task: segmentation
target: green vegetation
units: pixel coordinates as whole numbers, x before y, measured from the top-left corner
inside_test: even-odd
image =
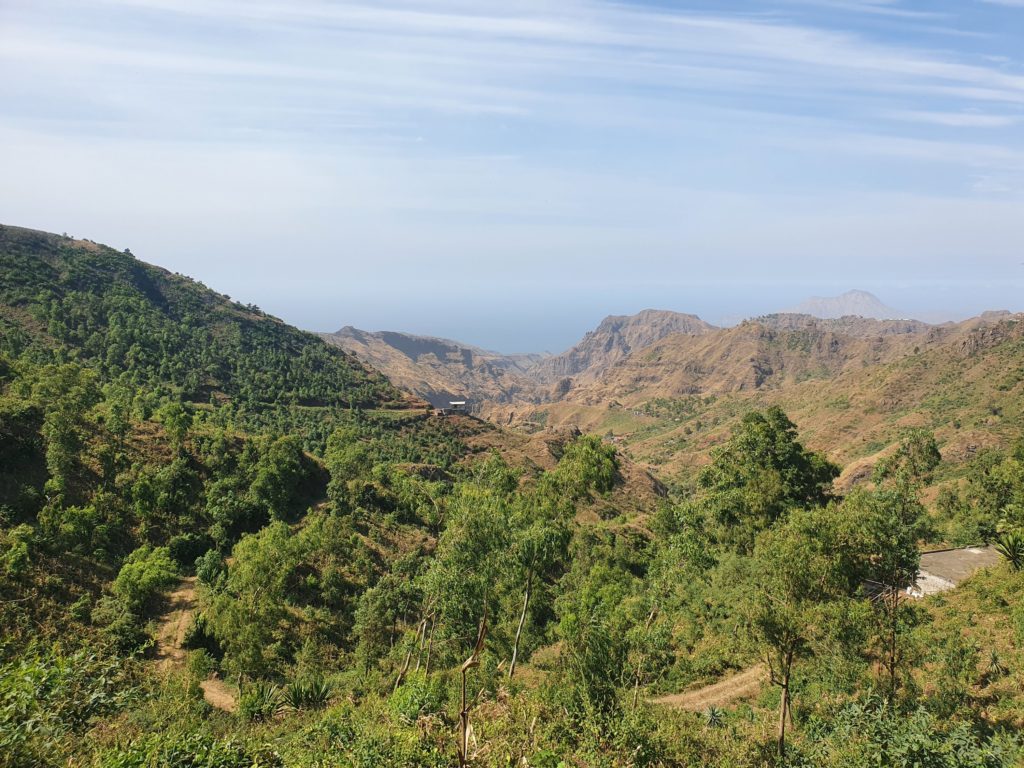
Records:
[[[942,468],[932,433],[910,430],[868,481],[843,496],[832,486],[840,468],[807,447],[780,408],[747,411],[708,455],[692,493],[667,499],[649,516],[628,504],[636,471],[613,447],[592,436],[552,438],[545,466],[503,452],[505,436],[475,420],[386,407],[399,397],[388,385],[315,339],[191,283],[99,246],[0,228],[0,689],[0,765],[191,768],[277,766],[647,766],[1012,766],[1022,758],[1024,613],[1019,606],[1024,453],[984,453],[928,510],[922,492]],[[920,542],[946,535],[997,541],[1007,561],[949,593],[913,603],[901,597],[918,570]],[[769,684],[745,698],[678,710],[651,701],[763,664]],[[692,419],[714,402],[651,403],[652,413]],[[497,450],[474,449],[483,434]]]

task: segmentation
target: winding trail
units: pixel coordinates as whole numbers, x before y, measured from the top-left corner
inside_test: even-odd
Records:
[[[650,703],[693,711],[702,711],[711,706],[719,707],[757,694],[767,678],[767,669],[762,663],[710,685],[694,690],[652,699]]]
[[[161,616],[156,641],[156,656],[158,669],[168,672],[176,668],[181,669],[185,667],[187,655],[183,646],[186,633],[196,609],[196,577],[185,577],[174,591],[169,595],[167,611]],[[219,678],[213,677],[200,683],[206,701],[212,706],[227,712],[237,711],[237,701],[232,689]]]

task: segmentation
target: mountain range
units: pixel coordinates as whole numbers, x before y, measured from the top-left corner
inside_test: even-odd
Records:
[[[451,399],[467,399],[475,413],[496,423],[528,431],[569,427],[612,437],[640,463],[661,468],[667,477],[689,478],[745,409],[779,403],[794,417],[812,447],[831,451],[848,469],[847,480],[863,476],[863,467],[885,455],[910,426],[933,428],[950,455],[965,459],[980,448],[1009,440],[1009,428],[1020,416],[1019,398],[1024,370],[1024,316],[995,311],[958,323],[932,324],[912,319],[879,319],[853,314],[820,318],[807,313],[779,313],[750,319],[728,328],[716,327],[693,315],[650,309],[635,315],[608,317],[576,345],[559,355],[502,355],[455,342],[391,333],[370,334],[349,328],[325,337],[389,377],[394,384],[443,407]],[[855,291],[833,300],[813,300],[808,308],[827,316],[857,306],[893,316],[870,294]]]
[[[237,401],[251,421],[267,421],[265,414],[287,402],[300,407],[287,418],[307,417],[316,407],[374,407],[401,400],[403,391],[443,409],[451,400],[468,400],[473,414],[526,434],[552,429],[598,433],[621,444],[623,453],[668,480],[689,478],[746,410],[779,404],[793,417],[811,447],[828,452],[847,469],[845,480],[855,480],[912,426],[932,429],[948,457],[964,461],[983,447],[1004,445],[1021,416],[1024,363],[1024,316],[995,311],[960,323],[931,324],[911,319],[878,319],[855,315],[823,318],[804,313],[778,313],[746,320],[732,327],[716,327],[693,315],[655,310],[607,318],[569,350],[557,355],[506,355],[456,341],[389,331],[369,332],[349,327],[321,336],[328,345],[253,308],[232,301],[187,278],[147,265],[96,243],[3,226],[0,242],[10,266],[0,277],[0,334],[9,353],[18,354],[30,344],[74,345],[78,359],[91,359],[112,377],[127,368],[173,383],[193,402]],[[91,285],[116,285],[118,302],[136,309],[111,313],[82,293]],[[868,293],[850,292],[833,304],[811,306],[824,315],[837,306],[885,307]],[[174,355],[150,359],[139,339],[140,329],[173,343]]]

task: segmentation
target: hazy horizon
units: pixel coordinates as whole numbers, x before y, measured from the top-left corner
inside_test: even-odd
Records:
[[[563,351],[604,317],[653,307],[697,314],[712,323],[784,309],[814,295],[835,295],[856,287],[922,319],[970,316],[989,309],[1024,310],[1024,63],[1020,49],[1023,0],[829,0],[630,2],[513,0],[493,8],[466,0],[386,0],[379,3],[258,0],[101,0],[90,4],[9,0],[0,11],[0,167],[0,221],[129,247],[142,259],[184,274],[309,330],[332,331],[345,325],[444,336],[504,352]]]

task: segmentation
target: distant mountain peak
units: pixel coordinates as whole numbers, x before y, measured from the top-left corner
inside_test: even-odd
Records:
[[[838,296],[828,297],[812,297],[787,312],[794,314],[804,314],[823,319],[835,319],[848,316],[857,316],[882,320],[887,319],[908,319],[908,314],[883,303],[878,297],[868,291],[853,289]]]

